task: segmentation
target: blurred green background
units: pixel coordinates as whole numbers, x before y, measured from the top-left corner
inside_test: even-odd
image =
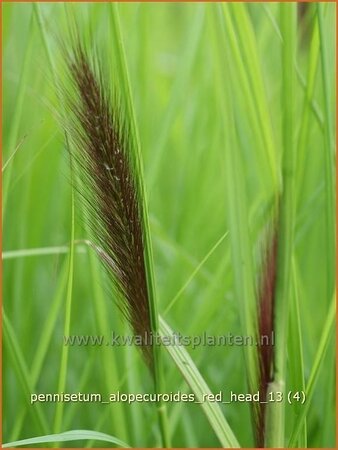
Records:
[[[143,156],[160,314],[164,311],[208,252],[228,230],[229,210],[224,162],[226,123],[222,120],[219,92],[223,84],[231,88],[239,145],[231,150],[239,153],[249,213],[250,240],[258,274],[260,250],[273,193],[273,180],[266,154],[265,136],[269,136],[276,166],[280,165],[282,132],[281,85],[281,39],[278,21],[278,3],[241,4],[250,28],[246,31],[236,14],[236,6],[227,5],[231,24],[226,25],[226,34],[230,47],[230,61],[220,59],[216,50],[218,38],[214,22],[214,5],[181,3],[119,4],[122,32]],[[3,305],[6,316],[3,364],[3,442],[74,429],[96,430],[116,436],[132,446],[157,446],[159,441],[155,407],[141,404],[51,404],[29,405],[29,392],[58,392],[64,329],[67,282],[67,252],[71,231],[71,194],[67,156],[63,135],[57,120],[58,104],[53,81],[62,75],[58,37],[67,35],[69,18],[75,17],[80,29],[92,36],[114,78],[109,4],[41,4],[35,12],[32,4],[3,3]],[[327,273],[334,274],[334,262],[327,250],[325,219],[326,208],[324,140],[325,122],[321,54],[313,43],[316,4],[311,4],[298,19],[296,102],[295,120],[297,157],[296,195],[297,201],[294,253],[297,277],[305,381],[309,377],[332,296],[334,286],[327,286]],[[185,335],[241,333],[238,300],[235,296],[229,234],[202,266],[165,316],[171,327]],[[133,348],[88,347],[70,347],[66,375],[66,392],[147,392],[151,387],[151,380],[138,351]],[[88,335],[110,334],[111,330],[126,334],[127,329],[116,306],[105,290],[101,272],[89,248],[76,245],[70,333]],[[335,345],[331,338],[307,416],[308,447],[335,447]],[[212,391],[247,392],[243,355],[240,347],[200,347],[188,351]],[[219,444],[199,405],[169,404],[169,420],[173,447],[215,447]],[[325,50],[329,68],[330,120],[335,124],[335,4],[328,4],[323,7],[325,26]],[[242,446],[253,446],[249,404],[222,405],[222,410]],[[166,391],[189,390],[170,358],[165,354]],[[81,209],[76,201],[75,240],[88,238],[81,221]],[[296,421],[296,408],[287,406],[286,440],[290,436]],[[288,386],[292,389],[293,338],[291,334],[288,355]],[[97,441],[68,442],[67,447],[98,446]],[[265,104],[268,122],[254,108]],[[217,71],[223,65],[227,77],[217,82]],[[312,77],[313,83],[308,102],[305,96]],[[254,90],[257,76],[264,90]]]

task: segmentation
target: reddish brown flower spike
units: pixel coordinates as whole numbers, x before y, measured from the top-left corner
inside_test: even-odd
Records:
[[[268,234],[267,245],[264,252],[261,280],[259,290],[259,310],[258,321],[259,344],[258,348],[259,368],[259,382],[260,402],[265,402],[267,398],[268,385],[273,380],[273,344],[274,322],[274,302],[276,282],[277,264],[277,249],[278,243],[277,228],[275,225],[272,230]],[[264,448],[265,432],[265,416],[266,404],[260,403],[258,408],[256,420],[256,441],[257,447]]]
[[[71,155],[75,161],[74,165],[81,180],[80,196],[84,202],[88,222],[95,237],[95,245],[102,249],[103,258],[101,259],[113,281],[112,285],[117,303],[130,324],[135,334],[143,339],[142,351],[148,366],[153,370],[153,352],[149,345],[146,345],[146,336],[151,334],[151,324],[144,254],[144,226],[138,180],[131,156],[133,143],[131,137],[128,120],[117,94],[110,95],[96,61],[89,57],[87,52],[79,42],[66,54],[66,65],[70,87],[62,89],[66,99],[68,122],[65,127],[70,137],[72,150]]]

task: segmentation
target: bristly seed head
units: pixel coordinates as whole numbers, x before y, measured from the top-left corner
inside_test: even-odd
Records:
[[[98,69],[92,69],[100,66],[92,60],[81,43],[77,41],[66,55],[66,62],[70,88],[65,88],[69,121],[66,127],[71,140],[71,154],[75,162],[75,167],[81,180],[80,192],[85,204],[88,221],[96,240],[95,244],[102,249],[106,257],[102,259],[110,276],[113,280],[113,287],[119,306],[130,323],[135,334],[143,339],[144,344],[142,348],[145,359],[149,367],[153,369],[153,351],[145,342],[145,337],[152,332],[144,255],[144,226],[138,177],[130,155],[133,150],[133,143],[127,117],[116,92],[110,94],[104,83],[104,78]]]

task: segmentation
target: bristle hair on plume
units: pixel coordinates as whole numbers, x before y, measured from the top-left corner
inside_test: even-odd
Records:
[[[153,371],[154,361],[153,352],[146,338],[152,331],[151,315],[147,282],[147,274],[144,256],[145,249],[144,222],[140,184],[134,157],[134,144],[127,115],[121,99],[116,89],[108,88],[97,58],[90,56],[88,51],[79,38],[75,37],[72,41],[71,48],[65,52],[66,69],[68,84],[63,90],[66,107],[66,128],[70,141],[70,152],[76,174],[80,180],[80,185],[76,185],[85,206],[86,218],[95,239],[95,245],[102,249],[101,258],[113,283],[114,296],[119,307],[130,324],[134,333],[142,339],[142,352],[149,367]]]

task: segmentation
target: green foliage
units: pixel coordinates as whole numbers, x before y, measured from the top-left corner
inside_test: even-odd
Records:
[[[100,3],[4,3],[3,7],[3,296],[4,300],[3,411],[3,441],[14,445],[45,446],[72,439],[71,445],[94,447],[101,438],[100,446],[155,446],[162,445],[155,404],[42,403],[30,405],[30,393],[75,392],[98,392],[105,396],[117,391],[139,393],[152,391],[152,380],[136,347],[87,346],[63,347],[63,334],[104,335],[129,333],[108,291],[95,251],[82,240],[92,240],[91,232],[80,225],[82,210],[72,193],[67,152],[57,117],[62,116],[62,100],[54,86],[63,73],[58,37],[65,36],[74,18],[86,39],[94,38],[112,82],[123,90],[139,148],[136,157],[144,183],[145,208],[149,217],[147,263],[151,279],[155,329],[159,314],[165,317],[158,326],[162,335],[177,331],[185,335],[245,335],[254,333],[254,318],[262,245],[277,195],[287,191],[281,234],[285,250],[279,269],[276,348],[279,381],[285,381],[285,390],[307,390],[306,405],[284,405],[268,417],[273,445],[282,444],[294,447],[335,447],[334,365],[335,346],[332,338],[335,320],[334,208],[335,76],[334,65],[335,4],[309,5],[309,26],[296,22],[296,4],[288,4],[282,12],[279,4],[128,3],[115,5]],[[254,347],[222,346],[183,348],[172,346],[160,352],[165,392],[226,392],[248,393],[248,380],[254,384],[257,371]],[[216,404],[167,404],[168,428],[173,447],[253,446],[250,407],[248,403]],[[22,443],[15,441],[40,436]]]

